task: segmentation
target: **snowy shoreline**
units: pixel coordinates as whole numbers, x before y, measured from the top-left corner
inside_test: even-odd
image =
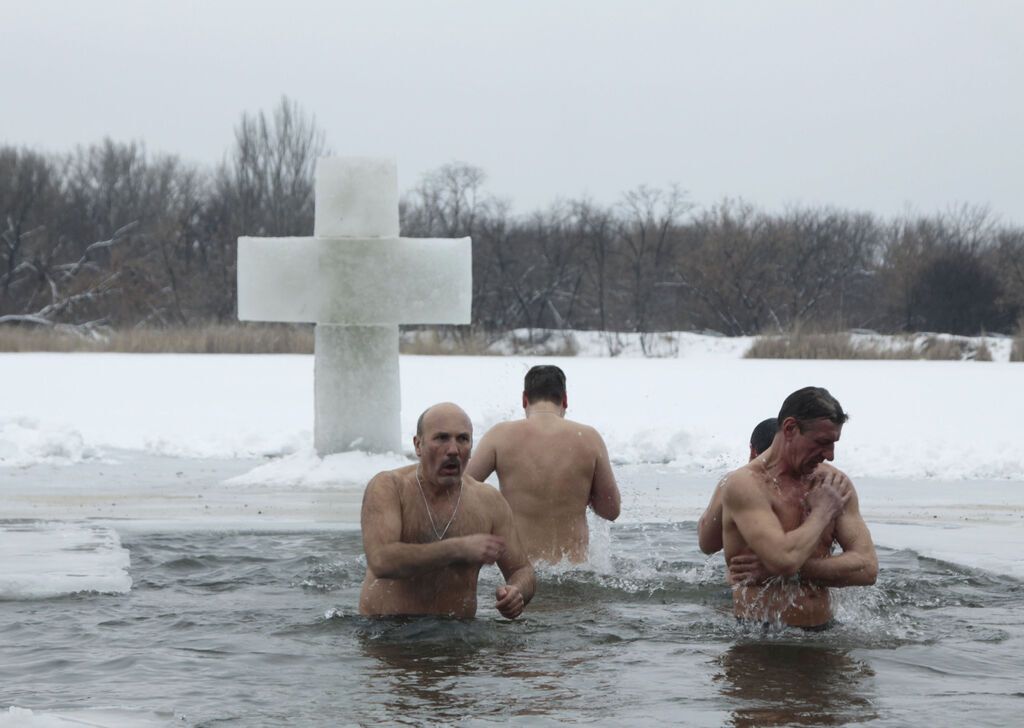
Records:
[[[568,375],[569,417],[594,425],[604,436],[615,464],[665,464],[685,474],[720,474],[742,462],[750,429],[759,420],[775,413],[786,394],[808,384],[828,387],[852,415],[837,449],[837,465],[855,477],[1024,481],[1024,451],[1019,446],[1019,412],[1024,411],[1024,365],[1006,362],[754,360],[712,349],[679,359],[402,356],[402,438],[407,451],[387,457],[353,453],[321,460],[312,451],[313,356],[303,355],[0,354],[0,372],[9,383],[0,417],[0,468],[106,461],[119,449],[161,456],[199,458],[263,458],[268,464],[247,476],[249,483],[319,487],[365,482],[367,474],[406,461],[417,415],[435,401],[454,400],[469,412],[478,436],[500,420],[521,417],[519,402],[523,374],[535,362],[561,365]]]

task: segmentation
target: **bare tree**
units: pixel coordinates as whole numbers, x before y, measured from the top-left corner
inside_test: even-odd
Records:
[[[675,186],[662,190],[641,186],[624,195],[620,204],[621,216],[617,230],[617,243],[619,254],[628,272],[626,289],[629,301],[628,326],[632,331],[643,332],[651,330],[653,312],[652,305],[659,294],[658,284],[670,278],[666,268],[682,217],[692,208],[681,189]]]

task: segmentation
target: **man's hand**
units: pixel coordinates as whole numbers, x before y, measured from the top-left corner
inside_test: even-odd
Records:
[[[522,613],[525,606],[525,602],[523,596],[520,591],[515,585],[508,584],[497,587],[496,592],[496,607],[501,614],[508,619],[515,619]]]
[[[470,536],[462,537],[462,555],[461,560],[469,563],[494,564],[506,553],[506,543],[503,538],[490,534],[476,534]]]
[[[831,471],[823,476],[818,485],[811,489],[806,498],[807,505],[811,513],[825,512],[829,520],[836,518],[843,510],[852,496],[852,489],[849,480],[842,474],[835,471]]]
[[[736,586],[758,584],[765,582],[773,576],[765,568],[756,555],[752,554],[740,554],[733,557],[728,561],[727,578],[729,584]]]

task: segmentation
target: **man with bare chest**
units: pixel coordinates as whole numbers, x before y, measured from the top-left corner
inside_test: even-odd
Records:
[[[788,396],[778,416],[779,429],[770,447],[762,455],[729,475],[723,487],[723,543],[733,591],[734,610],[737,618],[764,623],[780,623],[807,628],[826,626],[833,617],[828,587],[874,584],[877,574],[877,558],[870,534],[861,516],[856,492],[846,475],[824,462],[834,459],[834,447],[848,418],[838,401],[823,388],[807,387]],[[843,549],[841,554],[831,555],[834,541]]]
[[[589,531],[586,514],[588,506],[600,517],[613,521],[619,516],[620,496],[604,441],[594,428],[564,418],[568,403],[564,373],[557,366],[543,365],[531,368],[525,377],[522,401],[526,417],[522,420],[499,423],[484,435],[467,469],[469,476],[482,481],[497,471],[500,488],[515,514],[516,526],[530,559],[556,563],[564,558],[575,564],[587,558]]]
[[[479,572],[484,564],[498,564],[507,582],[496,590],[495,608],[509,620],[519,616],[534,594],[534,572],[518,539],[509,505],[498,491],[463,474],[472,449],[472,425],[466,413],[454,404],[445,403],[429,408],[419,419],[414,445],[420,463],[378,474],[368,484],[363,501],[361,521],[367,568],[359,603],[361,615],[442,615],[468,619],[477,611],[477,585]]]

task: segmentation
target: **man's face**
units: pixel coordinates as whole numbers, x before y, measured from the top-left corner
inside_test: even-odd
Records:
[[[797,424],[794,419],[789,451],[790,459],[798,473],[809,476],[823,461],[832,461],[834,457],[834,445],[840,438],[842,426],[834,423],[827,419],[818,419],[804,423],[804,431],[801,433]]]
[[[441,405],[429,411],[423,420],[423,434],[414,438],[415,449],[420,461],[422,475],[424,479],[446,487],[457,485],[460,481],[471,453],[472,443],[472,426],[468,417],[462,410],[450,405]]]

